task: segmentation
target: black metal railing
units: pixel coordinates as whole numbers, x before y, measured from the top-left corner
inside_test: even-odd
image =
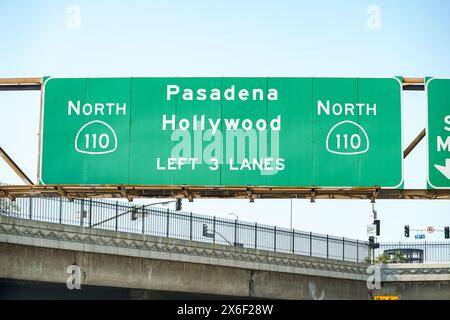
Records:
[[[376,250],[376,256],[380,256],[384,251],[394,256],[397,252],[400,256],[400,260],[406,260],[402,262],[419,262],[433,263],[450,262],[450,242],[425,242],[394,242],[380,243],[380,248]]]
[[[0,198],[0,214],[26,219],[95,228],[190,240],[228,245],[233,244],[240,247],[281,252],[332,259],[359,262],[365,261],[368,256],[368,242],[289,229],[242,221],[176,211],[162,207],[139,205],[121,201],[88,199],[76,199],[70,200],[63,198],[19,198],[14,202],[4,198]],[[211,232],[212,237],[205,237],[202,230],[205,223]]]

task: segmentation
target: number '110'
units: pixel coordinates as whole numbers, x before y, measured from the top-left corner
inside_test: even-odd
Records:
[[[341,140],[344,140],[343,141],[343,147],[344,149],[348,149],[349,142],[352,149],[358,149],[361,145],[361,137],[357,134],[352,134],[349,141],[348,134],[343,134],[341,139],[341,134],[337,134],[336,136],[337,144],[337,149],[341,149]]]
[[[86,149],[97,149],[97,144],[101,149],[105,149],[108,148],[110,142],[110,138],[107,134],[103,133],[98,136],[98,138],[97,139],[97,134],[85,134],[85,140],[86,144],[85,145]]]

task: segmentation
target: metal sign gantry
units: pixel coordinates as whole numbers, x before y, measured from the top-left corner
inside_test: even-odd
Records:
[[[309,199],[313,202],[317,199],[365,199],[373,202],[377,199],[450,199],[450,189],[385,189],[378,187],[323,188],[317,187],[288,187],[202,186],[176,185],[172,186],[162,185],[158,186],[134,185],[34,185],[31,181],[6,153],[2,149],[2,157],[9,160],[8,164],[22,179],[27,185],[0,185],[0,196],[14,200],[20,197],[57,197],[78,198],[126,198],[131,202],[134,198],[153,197],[165,197],[186,198],[191,201],[195,198],[227,198],[248,199],[252,202],[256,199],[277,199],[286,198]],[[9,78],[0,80],[0,91],[42,90],[43,78]],[[402,86],[404,91],[423,91],[425,82],[424,78],[403,78]],[[411,143],[403,152],[404,159],[426,135],[425,128]]]

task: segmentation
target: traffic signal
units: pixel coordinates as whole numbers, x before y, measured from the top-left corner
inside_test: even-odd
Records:
[[[448,226],[444,228],[444,231],[445,239],[450,239],[450,226],[449,228]]]
[[[409,225],[405,225],[404,229],[404,233],[405,237],[406,237],[408,238],[410,234],[410,232]]]
[[[372,236],[370,236],[369,239],[369,248],[373,248],[375,242],[375,238]]]
[[[369,239],[369,249],[376,249],[380,247],[380,244],[379,243],[375,243],[375,238],[374,236],[370,236]]]
[[[179,198],[176,200],[176,211],[180,211],[182,208],[182,200],[183,199]]]
[[[207,237],[208,235],[208,228],[207,224],[203,224],[203,236]]]
[[[374,220],[374,225],[376,225],[376,236],[380,236],[380,220]]]

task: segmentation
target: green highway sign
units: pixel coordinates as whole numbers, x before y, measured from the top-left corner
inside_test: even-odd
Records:
[[[44,82],[41,127],[40,184],[120,184],[143,185],[248,186],[267,186],[370,187],[403,188],[402,127],[402,80],[395,78],[248,78],[243,77],[185,78],[168,78],[49,78]]]
[[[428,187],[436,189],[450,188],[450,79],[432,78],[427,80],[426,86],[428,119],[427,122],[428,148],[428,158],[427,173]]]

